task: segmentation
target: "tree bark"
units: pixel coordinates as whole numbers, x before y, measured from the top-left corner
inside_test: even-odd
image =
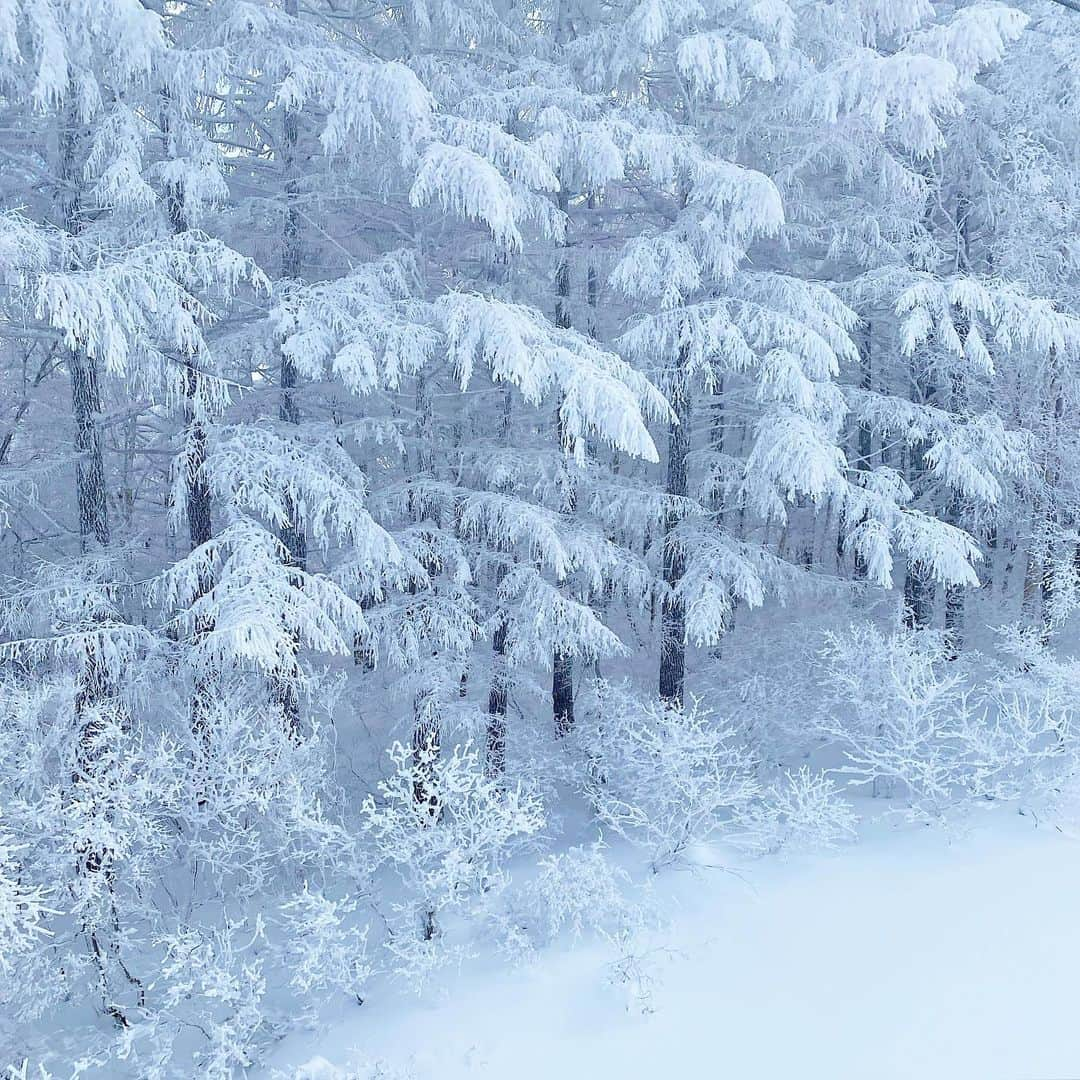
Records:
[[[574,692],[573,679],[574,671],[573,654],[556,643],[553,650],[552,667],[552,704],[554,725],[556,736],[562,739],[572,731],[574,723]],[[563,243],[559,249],[559,256],[555,274],[555,325],[566,330],[572,326],[569,304],[570,288],[570,263],[567,245]],[[573,512],[576,502],[574,482],[564,461],[566,490],[565,498],[569,512]],[[556,429],[559,446],[563,448],[565,433],[561,415],[557,414]],[[568,197],[564,185],[560,190],[558,198],[559,208],[565,213],[568,208]]]
[[[508,659],[506,653],[509,624],[507,614],[500,605],[497,616],[498,620],[493,635],[492,673],[488,703],[487,748],[487,763],[489,775],[500,778],[504,773],[506,762],[506,725],[509,685]],[[501,569],[496,578],[496,591],[505,574],[505,569]]]
[[[923,629],[930,625],[933,618],[935,587],[928,568],[909,560],[905,576],[904,589],[904,624],[909,629]],[[910,449],[909,484],[918,497],[923,487],[926,471],[925,454],[928,448],[926,441],[921,441]],[[933,385],[928,381],[916,380],[914,398],[927,402],[932,401],[935,393]]]
[[[76,346],[69,359],[75,427],[75,446],[78,456],[76,466],[76,485],[81,551],[87,552],[92,538],[100,548],[107,548],[111,541],[99,420],[101,412],[101,405],[97,363],[85,350]]]
[[[76,450],[76,500],[79,519],[80,550],[84,555],[93,547],[108,549],[111,538],[100,426],[101,398],[97,360],[78,344],[68,356]],[[108,715],[126,724],[126,711],[95,634],[87,633],[74,707],[77,736],[74,751],[73,786],[82,785],[94,776],[98,763],[98,742],[104,733]],[[98,978],[103,1010],[120,1027],[130,1026],[124,1009],[115,999],[106,961],[112,960],[137,992],[137,1007],[143,1004],[143,986],[129,971],[121,955],[119,923],[115,903],[115,867],[109,847],[84,842],[77,851],[81,873],[100,874],[105,883],[111,916],[106,923],[94,922],[87,911],[82,920],[82,928]],[[59,172],[61,181],[58,205],[62,227],[72,238],[82,232],[80,147],[86,134],[73,106],[68,106],[59,139]],[[69,87],[70,101],[76,99],[74,86]]]
[[[665,515],[662,565],[664,582],[666,586],[661,619],[661,650],[659,676],[659,692],[662,699],[680,708],[684,703],[685,679],[685,603],[676,593],[686,569],[686,555],[677,534],[682,515],[679,506],[669,505]],[[689,384],[685,352],[680,357],[671,399],[676,418],[669,425],[666,494],[675,501],[686,497],[688,489],[688,457],[690,449],[690,419]]]
[[[492,643],[492,670],[488,701],[487,750],[487,766],[489,775],[500,778],[505,771],[506,753],[506,721],[510,680],[507,646],[509,631],[509,614],[498,598],[498,591],[507,573],[506,566],[501,564],[495,575],[494,586],[496,597],[496,620]],[[505,445],[509,443],[512,421],[512,395],[508,386],[504,393],[501,437]]]
[[[281,147],[285,205],[282,239],[282,277],[294,282],[300,277],[302,260],[301,216],[298,208],[299,181],[296,155],[299,136],[299,116],[297,111],[289,109],[283,115]],[[300,732],[300,703],[297,683],[298,674],[299,637],[294,628],[291,645],[292,657],[286,669],[276,674],[273,680],[272,694],[280,709],[286,731],[295,738]],[[279,530],[279,537],[285,550],[286,564],[302,573],[307,569],[307,548],[305,524],[300,518],[298,506],[287,491],[284,496],[285,519]],[[298,373],[292,357],[282,348],[280,354],[279,391],[279,421],[298,427],[301,417],[296,395]],[[285,0],[284,14],[297,19],[299,12],[298,0]],[[301,588],[300,573],[291,576],[292,588]]]
[[[194,551],[210,541],[213,535],[212,510],[212,495],[206,472],[208,436],[200,398],[200,374],[196,356],[181,356],[184,397],[184,438],[183,459],[186,514],[190,550]],[[195,679],[190,707],[190,723],[198,744],[205,755],[210,732],[208,716],[214,700],[214,678],[211,672],[198,672]],[[185,207],[185,192],[177,181],[166,185],[164,195],[166,213],[174,236],[186,232],[189,227]],[[197,601],[211,590],[213,583],[209,572],[204,569],[200,571],[193,601]],[[213,619],[201,615],[194,625],[194,640],[199,641],[213,629]],[[163,105],[162,128],[167,140],[170,133],[169,98],[166,94]],[[200,802],[204,794],[200,780]]]
[[[860,388],[869,393],[873,388],[872,321],[865,320],[859,355],[860,363]],[[868,422],[860,421],[857,432],[858,468],[868,472],[871,468],[873,437],[872,428]],[[865,559],[860,553],[856,544],[854,556],[854,577],[863,581],[867,575],[867,567]],[[869,514],[865,511],[860,519],[860,525],[865,524]]]

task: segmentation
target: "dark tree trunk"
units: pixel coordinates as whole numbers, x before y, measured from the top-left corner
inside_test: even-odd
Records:
[[[494,585],[497,607],[497,619],[493,634],[492,671],[488,702],[487,746],[487,765],[489,774],[494,777],[501,777],[505,771],[506,753],[506,723],[510,678],[507,645],[509,634],[509,614],[498,597],[499,589],[507,573],[506,565],[500,565],[495,575]],[[504,393],[501,437],[504,444],[509,444],[512,422],[512,395],[508,386]]]
[[[720,375],[714,388],[714,396],[710,409],[710,424],[709,437],[711,450],[720,458],[724,454],[726,442],[725,435],[726,424],[724,394],[724,380]],[[718,530],[723,528],[725,509],[724,491],[718,482],[714,482],[711,498],[711,505],[715,518],[715,525]],[[729,633],[733,625],[734,605],[734,597],[732,597],[732,605],[724,620],[723,634]],[[722,660],[723,643],[717,642],[710,651],[711,658],[717,661]],[[718,460],[717,467],[723,469],[722,461]]]
[[[935,591],[934,584],[923,568],[917,565],[909,565],[905,578],[904,591],[904,625],[909,629],[920,629],[928,627],[932,623]]]
[[[904,587],[904,625],[910,629],[920,629],[928,627],[933,619],[935,587],[929,568],[910,560],[906,571]],[[909,483],[916,497],[923,493],[927,469],[925,459],[928,444],[923,440],[911,448],[909,472]],[[916,384],[915,399],[931,402],[936,394],[933,385],[927,380],[924,385]]]
[[[72,351],[69,361],[72,390],[72,401],[76,432],[75,445],[78,456],[76,467],[76,482],[81,548],[86,553],[92,538],[100,548],[109,547],[110,539],[107,499],[99,422],[101,404],[96,360],[79,347]]]
[[[872,324],[868,319],[865,324],[860,351],[860,385],[863,390],[868,392],[873,389]],[[858,446],[858,460],[857,465],[860,470],[869,471],[871,467],[873,432],[869,423],[863,421],[858,424],[857,438]],[[857,579],[865,579],[867,575],[867,568],[865,559],[860,553],[856,544],[854,558],[854,574]],[[866,524],[868,515],[865,511],[860,520],[860,524]]]
[[[685,603],[676,593],[686,569],[686,554],[676,533],[682,515],[680,506],[669,506],[666,514],[662,558],[663,576],[666,588],[662,607],[659,691],[661,698],[680,707],[684,704],[685,674]],[[666,494],[678,500],[686,497],[688,489],[688,457],[690,449],[690,413],[688,380],[685,370],[685,357],[681,356],[671,400],[677,418],[669,424]]]
[[[488,755],[487,760],[489,775],[500,778],[505,771],[506,757],[506,724],[509,684],[508,662],[506,652],[509,625],[506,612],[500,608],[496,627],[493,636],[492,674],[488,702],[487,747]],[[496,588],[505,574],[505,570],[501,570],[497,576]]]
[[[435,765],[440,752],[441,726],[437,698],[433,687],[425,685],[414,694],[414,712],[412,752],[415,771],[413,782],[413,800],[419,811],[426,816],[429,824],[436,824],[441,812],[440,800],[435,781]],[[432,940],[438,931],[434,909],[425,909],[421,915],[421,933],[424,940]]]
[[[192,552],[210,541],[213,535],[212,512],[212,495],[206,472],[208,440],[203,408],[200,402],[200,373],[196,356],[182,357],[184,401],[184,477],[189,546]],[[208,715],[214,700],[214,678],[211,672],[202,672],[196,675],[190,706],[190,724],[205,757],[210,736]],[[189,227],[185,207],[185,193],[180,183],[169,183],[164,190],[165,207],[173,235],[185,233]],[[213,586],[209,571],[200,570],[194,602],[208,593]],[[213,629],[213,619],[201,615],[194,625],[194,637],[197,642]],[[168,137],[171,125],[169,96],[164,95],[162,128]],[[204,796],[204,778],[197,780],[200,803]]]
[[[574,728],[573,658],[570,654],[556,647],[553,658],[552,696],[554,720],[556,736],[560,738],[567,736]]]
[[[306,572],[307,562],[306,532],[292,497],[286,493],[284,501],[286,516],[279,533],[288,566],[300,572],[291,576],[293,588],[301,588],[300,573]],[[286,669],[273,678],[273,696],[281,710],[286,730],[295,737],[299,733],[300,705],[297,684],[297,657],[299,650],[298,634],[292,632],[292,648],[293,658]],[[281,360],[279,419],[285,423],[298,424],[301,416],[293,392],[297,383],[295,366],[283,351]]]
[[[1049,375],[1050,379],[1047,408],[1050,420],[1050,433],[1047,441],[1046,482],[1047,497],[1045,555],[1043,561],[1041,581],[1042,621],[1040,639],[1044,646],[1048,644],[1052,635],[1054,615],[1055,576],[1059,571],[1052,554],[1052,545],[1057,541],[1060,525],[1059,505],[1057,496],[1061,479],[1062,463],[1062,425],[1064,414],[1064,400],[1061,365],[1057,350],[1053,345],[1050,351]]]
[[[299,114],[294,110],[287,110],[283,116],[281,146],[285,204],[282,238],[282,277],[295,282],[301,273],[302,255],[301,220],[298,203],[299,181],[296,157],[299,134]],[[299,640],[297,631],[292,629],[292,658],[283,670],[275,675],[272,688],[273,696],[281,711],[285,728],[295,738],[300,732],[300,705],[298,689],[298,668]],[[294,500],[287,492],[284,499],[285,519],[279,531],[287,565],[301,572],[291,576],[292,587],[301,588],[301,575],[307,568],[306,529]],[[298,427],[301,416],[296,394],[298,373],[293,359],[282,348],[280,359],[279,390],[279,421]],[[294,19],[299,15],[298,0],[285,0],[284,13]]]
[[[553,650],[552,666],[552,697],[553,719],[556,736],[560,738],[570,733],[574,724],[574,666],[572,653],[556,645]],[[570,291],[570,263],[568,249],[564,243],[559,250],[559,258],[555,275],[555,324],[562,329],[569,329],[571,325],[569,301]],[[568,467],[564,461],[565,477],[565,501],[570,512],[574,511],[576,500],[573,478],[569,474]],[[566,438],[561,414],[556,421],[557,438],[561,448]],[[568,207],[568,198],[564,185],[559,194],[559,207],[565,213]]]
[[[76,468],[76,497],[81,551],[85,554],[93,546],[108,549],[111,539],[100,427],[101,399],[97,361],[80,344],[71,350],[68,360],[72,391],[72,410],[75,428]],[[126,712],[94,635],[88,633],[74,706],[77,735],[74,754],[73,786],[80,786],[92,778],[98,765],[99,742],[105,730],[105,717],[110,713],[126,724]],[[105,882],[111,914],[109,924],[93,923],[88,916],[82,919],[82,928],[98,978],[103,1010],[120,1027],[130,1026],[124,1009],[115,999],[107,964],[111,960],[137,992],[136,1006],[143,1006],[143,987],[124,964],[120,950],[121,931],[115,905],[115,869],[110,848],[85,842],[78,851],[81,872],[100,875]],[[58,206],[62,226],[71,237],[81,233],[81,146],[87,134],[73,108],[68,108],[60,135],[59,158],[60,187]],[[83,798],[97,799],[91,790]]]
[[[72,407],[75,426],[76,472],[76,490],[81,550],[86,553],[92,540],[100,547],[108,547],[110,542],[107,499],[100,430],[101,401],[97,360],[78,345],[71,352],[68,363],[72,390]],[[86,133],[73,108],[68,108],[60,137],[59,152],[60,189],[58,199],[58,208],[63,228],[73,237],[82,232],[81,198],[81,146]]]
[[[413,753],[416,770],[413,793],[416,804],[426,806],[430,814],[435,815],[438,810],[438,802],[435,796],[433,763],[440,750],[441,726],[436,696],[433,687],[424,686],[414,694]]]

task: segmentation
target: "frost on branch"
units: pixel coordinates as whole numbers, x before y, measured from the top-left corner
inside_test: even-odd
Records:
[[[779,778],[763,789],[759,798],[735,810],[732,841],[739,846],[759,854],[775,853],[781,850],[794,853],[830,848],[855,839],[858,818],[852,806],[842,795],[835,782],[828,775],[812,772],[805,764],[795,772],[785,770]]]
[[[7,830],[2,816],[0,816],[0,935],[5,943],[0,955],[0,973],[5,980],[16,978],[20,960],[33,953],[48,933],[47,924],[49,915],[54,914],[49,905],[45,890],[40,886],[23,883],[19,867],[19,854],[24,846],[16,843],[14,838]]]
[[[416,260],[409,251],[391,253],[336,280],[298,288],[286,288],[271,316],[277,335],[281,337],[283,351],[306,379],[339,378],[353,394],[363,395],[382,388],[397,389],[405,377],[419,373],[431,359],[439,342],[426,303],[416,297],[420,282]]]
[[[645,924],[648,914],[646,906],[632,894],[631,877],[611,863],[602,843],[596,842],[589,846],[578,846],[545,856],[538,861],[536,876],[515,892],[511,899],[511,918],[525,927],[534,945],[546,945],[565,934],[574,939],[596,931],[612,936],[641,929]]]
[[[758,794],[752,751],[741,744],[737,730],[701,709],[696,701],[684,710],[655,700],[637,698],[626,689],[604,685],[599,688],[596,713],[581,734],[581,747],[589,763],[587,791],[601,821],[621,835],[645,846],[654,870],[677,860],[693,844],[706,840],[723,825],[730,813]]]
[[[219,241],[191,231],[127,250],[114,258],[79,250],[79,241],[75,242],[82,268],[44,273],[35,284],[34,306],[36,315],[60,333],[66,348],[82,350],[99,361],[104,371],[131,381],[151,394],[166,394],[174,401],[185,394],[184,371],[172,357],[198,358],[201,370],[212,370],[205,328],[218,318],[208,299],[215,293],[228,300],[245,283],[268,291],[268,280],[254,263]],[[213,380],[203,380],[204,385],[218,390],[213,403],[219,410],[225,403],[224,389]]]
[[[174,618],[176,626],[191,643],[190,661],[196,669],[214,673],[236,661],[251,663],[257,670],[270,674],[288,667],[295,656],[297,636],[304,646],[326,655],[350,655],[356,637],[367,635],[367,624],[361,604],[328,578],[288,566],[280,539],[249,519],[240,519],[171,567],[153,587],[167,609],[179,609]],[[206,590],[206,580],[214,583]]]
[[[417,962],[422,968],[409,973],[422,978],[424,965],[438,960],[427,944],[418,951],[409,944],[418,937],[428,944],[440,934],[446,914],[489,902],[508,883],[506,860],[544,828],[545,816],[539,798],[520,786],[507,787],[486,773],[478,750],[469,744],[441,750],[431,743],[414,751],[396,742],[388,752],[394,771],[378,785],[378,795],[368,795],[363,804],[364,829],[376,863],[391,868],[407,895],[395,908],[406,920],[399,928],[401,960],[407,970]]]
[[[538,404],[547,393],[557,392],[560,396],[559,412],[566,448],[583,456],[585,438],[592,434],[618,449],[653,462],[659,459],[644,418],[667,416],[670,409],[660,393],[626,363],[574,331],[556,328],[534,309],[478,295],[451,293],[436,301],[435,310],[446,336],[449,356],[464,390],[478,365],[488,369],[494,381],[514,384],[530,404]]]
[[[822,655],[822,681],[830,702],[820,730],[842,748],[849,763],[840,771],[852,777],[851,784],[869,785],[875,793],[904,799],[912,815],[940,817],[975,800],[1018,800],[1049,789],[1076,770],[1078,746],[1071,703],[1067,706],[1016,674],[975,687],[966,673],[942,658],[940,638],[929,632],[887,634],[869,625],[828,636]]]

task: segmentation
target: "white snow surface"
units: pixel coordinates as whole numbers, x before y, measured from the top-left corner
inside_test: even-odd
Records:
[[[857,844],[827,855],[740,861],[724,851],[697,852],[698,867],[664,871],[652,880],[656,902],[665,913],[663,928],[635,946],[652,981],[650,1011],[627,1007],[626,990],[609,982],[614,946],[599,940],[561,943],[516,968],[482,954],[420,997],[384,994],[327,1020],[324,1030],[287,1039],[256,1077],[331,1080],[627,1080],[701,1078],[964,1080],[1080,1078],[1080,1041],[1076,989],[1080,960],[1080,839],[1072,828],[1003,809],[988,812],[959,834],[919,825],[872,823]]]

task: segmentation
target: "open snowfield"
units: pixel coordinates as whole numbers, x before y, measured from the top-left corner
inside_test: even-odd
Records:
[[[1080,963],[1080,839],[1067,826],[995,809],[959,835],[905,824],[866,826],[859,843],[834,854],[796,859],[736,860],[714,851],[733,872],[668,870],[655,878],[656,899],[669,924],[643,945],[642,969],[653,979],[647,1013],[628,1001],[627,987],[609,981],[615,951],[606,943],[588,942],[546,950],[533,963],[508,971],[480,957],[420,998],[379,994],[373,1003],[341,1013],[325,1031],[288,1039],[257,1077],[374,1078],[421,1080],[589,1080],[699,1077],[942,1080],[1060,1080],[1080,1076],[1080,1046],[1076,986]]]

